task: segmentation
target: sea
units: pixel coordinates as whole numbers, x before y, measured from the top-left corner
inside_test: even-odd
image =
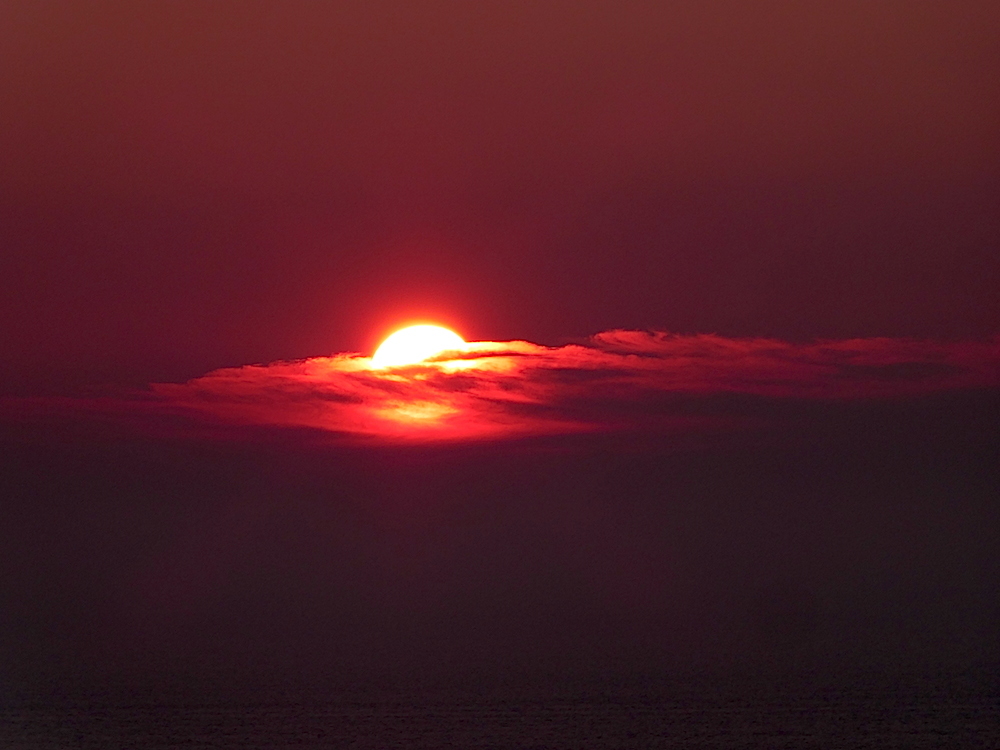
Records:
[[[206,748],[275,749],[345,748],[383,750],[398,748],[508,750],[617,750],[655,748],[1000,748],[1000,716],[994,696],[981,692],[963,695],[846,693],[776,697],[686,696],[682,699],[634,695],[519,700],[442,698],[361,700],[309,699],[227,702],[106,704],[81,701],[53,705],[29,704],[9,705],[0,710],[0,747],[21,750]]]

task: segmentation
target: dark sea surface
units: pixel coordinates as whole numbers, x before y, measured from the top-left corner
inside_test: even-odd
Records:
[[[1000,748],[1000,717],[995,700],[985,692],[953,696],[832,694],[791,697],[692,697],[669,699],[637,696],[547,700],[429,699],[418,700],[217,702],[121,705],[68,703],[57,706],[23,705],[0,709],[0,745],[31,750],[66,748],[478,748],[568,749],[645,748]]]
[[[844,411],[810,406],[788,416],[788,431],[687,448],[607,440],[443,450],[335,450],[174,440],[29,436],[0,429],[0,750],[216,748],[490,748],[499,749],[706,748],[913,748],[1000,749],[1000,475],[996,458],[998,399],[991,393],[904,406],[866,406]]]

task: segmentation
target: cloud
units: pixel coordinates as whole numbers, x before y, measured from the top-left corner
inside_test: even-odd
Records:
[[[762,409],[747,409],[750,402],[855,402],[861,400],[910,399],[946,391],[1000,386],[1000,341],[949,343],[881,338],[793,343],[770,339],[732,339],[714,335],[677,335],[660,332],[614,330],[595,335],[586,343],[551,348],[523,341],[470,343],[463,353],[425,364],[388,370],[373,370],[365,356],[346,354],[217,370],[183,384],[153,384],[150,393],[154,404],[219,424],[312,428],[334,437],[357,441],[483,440],[587,432],[716,429],[761,417]]]
[[[252,435],[257,429],[289,428],[303,430],[325,442],[367,443],[470,441],[591,433],[698,435],[749,428],[805,414],[816,406],[913,401],[940,393],[976,390],[1000,391],[1000,340],[981,342],[943,342],[881,338],[820,341],[802,344],[770,339],[733,339],[715,335],[678,335],[660,332],[614,330],[595,335],[585,343],[552,348],[524,341],[468,343],[463,351],[416,366],[373,370],[368,357],[346,354],[220,369],[184,383],[155,383],[142,392],[96,399],[0,399],[0,414],[9,422],[65,432],[98,422],[129,431],[173,435]]]

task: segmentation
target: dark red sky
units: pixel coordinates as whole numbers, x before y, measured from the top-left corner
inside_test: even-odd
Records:
[[[994,2],[907,2],[662,4],[621,2],[257,4],[5,3],[0,15],[0,342],[3,388],[14,392],[50,391],[93,382],[140,383],[193,377],[215,367],[371,348],[392,325],[415,314],[455,325],[468,339],[524,339],[551,344],[617,327],[794,339],[859,336],[988,337],[1000,330],[1000,210],[999,12]]]
[[[0,709],[9,696],[165,696],[175,686],[216,694],[313,681],[348,698],[371,688],[439,685],[540,694],[712,675],[800,676],[857,687],[850,672],[927,674],[920,710],[944,710],[967,730],[967,707],[934,674],[1000,676],[1000,475],[997,471],[1000,329],[1000,3],[982,2],[381,2],[0,3]],[[450,325],[476,345],[435,362],[374,371],[364,358],[393,327],[418,317]]]

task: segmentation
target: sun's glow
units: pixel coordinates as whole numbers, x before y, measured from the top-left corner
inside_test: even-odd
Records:
[[[393,333],[380,345],[371,358],[371,367],[382,368],[417,364],[446,351],[462,349],[466,343],[457,333],[441,326],[422,324],[408,327]]]
[[[417,424],[436,421],[458,412],[457,408],[446,404],[424,401],[414,401],[410,402],[392,402],[374,412],[379,417],[392,420],[400,423]]]

